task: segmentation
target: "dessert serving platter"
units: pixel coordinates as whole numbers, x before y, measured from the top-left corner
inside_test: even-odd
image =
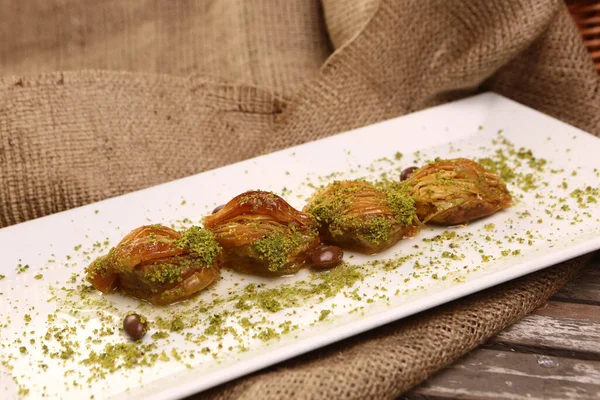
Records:
[[[13,226],[0,229],[0,397],[59,398],[167,399],[185,397],[298,355],[600,248],[600,139],[492,92],[472,97],[129,194]],[[406,167],[421,166],[434,159],[461,157],[476,160],[504,178],[513,197],[513,206],[465,225],[447,227],[428,225],[417,234],[374,256],[345,252],[343,265],[327,271],[304,269],[291,276],[264,278],[223,270],[219,281],[193,298],[177,304],[159,307],[117,294],[102,295],[85,281],[85,267],[120,241],[131,230],[142,225],[161,224],[178,229],[198,225],[217,206],[246,191],[260,189],[276,193],[301,210],[316,189],[333,181],[350,179],[395,180]],[[123,317],[133,310],[149,320],[149,331],[139,342],[132,341],[122,330]]]

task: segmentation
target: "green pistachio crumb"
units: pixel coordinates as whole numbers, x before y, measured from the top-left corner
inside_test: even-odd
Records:
[[[321,321],[325,319],[331,312],[331,310],[321,310],[319,317],[319,321]]]
[[[194,226],[182,232],[182,237],[175,242],[177,246],[188,251],[200,259],[206,267],[211,267],[214,265],[216,258],[221,251],[221,249],[212,233],[205,229]]]

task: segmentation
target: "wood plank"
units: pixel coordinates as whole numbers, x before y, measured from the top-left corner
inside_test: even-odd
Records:
[[[401,399],[413,400],[418,399],[533,399],[565,399],[569,398],[588,399],[600,398],[600,361],[586,361],[555,357],[480,349],[477,349],[458,362],[442,371],[405,395]]]
[[[600,251],[576,279],[569,283],[553,297],[551,301],[523,320],[491,340],[481,348],[474,351],[461,360],[419,386],[403,398],[410,399],[444,400],[451,399],[529,399],[600,398]]]
[[[600,322],[600,306],[576,303],[571,303],[559,301],[550,301],[543,306],[533,312],[532,314],[560,318],[580,319],[597,322]]]
[[[499,344],[523,351],[529,347],[531,352],[542,352],[546,354],[567,355],[589,359],[600,359],[600,322],[590,320],[571,318],[565,318],[532,314],[488,341],[489,344]],[[599,306],[586,306],[595,309]],[[583,353],[587,356],[582,357]]]
[[[591,260],[589,265],[588,265],[581,271],[579,276],[572,281],[568,283],[558,292],[553,296],[552,300],[568,301],[573,302],[577,302],[600,305],[600,252],[597,252],[596,256]]]

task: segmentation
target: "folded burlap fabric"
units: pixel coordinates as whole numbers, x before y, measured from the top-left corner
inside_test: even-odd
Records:
[[[495,91],[600,136],[600,79],[561,0],[484,1],[291,0],[164,1],[0,0],[0,8],[0,136],[0,226],[5,226],[106,198],[382,120],[485,90]],[[545,302],[586,260],[577,259],[303,357],[202,394],[212,398],[393,398]]]

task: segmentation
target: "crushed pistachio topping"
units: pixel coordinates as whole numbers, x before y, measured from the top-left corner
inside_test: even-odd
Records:
[[[386,194],[387,200],[387,204],[391,209],[399,222],[406,226],[413,224],[416,217],[416,213],[415,200],[410,194],[406,185],[401,183],[389,182],[380,189]]]
[[[252,247],[262,258],[268,262],[268,269],[271,271],[277,271],[284,268],[288,264],[289,256],[297,247],[301,241],[301,234],[298,232],[287,233],[277,230],[253,242]]]
[[[221,250],[213,234],[209,230],[194,226],[182,232],[182,237],[175,242],[178,247],[188,251],[192,254],[200,259],[206,267],[213,266],[217,257]]]
[[[154,283],[163,284],[179,283],[183,281],[183,271],[195,264],[194,261],[184,261],[179,264],[165,263],[161,263],[152,265],[144,276],[144,280]]]

